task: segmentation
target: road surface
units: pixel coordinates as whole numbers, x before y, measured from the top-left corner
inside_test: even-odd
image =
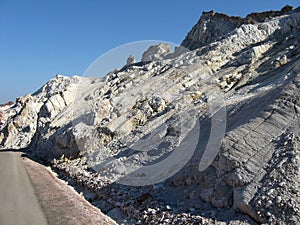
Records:
[[[22,160],[20,156],[21,153],[11,152],[0,152],[0,225],[42,225],[47,224],[47,221],[40,206],[34,191],[33,187],[25,169]]]
[[[64,182],[57,178],[55,174],[48,168],[26,157],[19,152],[0,152],[0,225],[42,225],[46,224],[53,225],[84,225],[88,224],[107,225],[116,225],[116,222],[102,213],[99,209],[93,206],[82,197],[73,189]]]

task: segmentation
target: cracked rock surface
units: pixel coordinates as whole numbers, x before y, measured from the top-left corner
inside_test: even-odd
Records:
[[[114,70],[102,78],[56,76],[36,92],[18,99],[14,105],[0,106],[0,149],[22,149],[49,163],[60,175],[85,195],[91,202],[118,222],[126,224],[225,224],[300,224],[300,182],[299,177],[300,161],[300,44],[300,9],[287,6],[281,10],[249,14],[246,18],[232,17],[214,12],[204,13],[179,47],[174,52],[165,44],[148,47],[141,62],[135,62],[133,55],[123,68]]]

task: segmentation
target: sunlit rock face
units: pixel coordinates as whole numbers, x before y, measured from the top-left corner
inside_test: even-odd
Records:
[[[224,36],[243,25],[260,23],[268,21],[271,18],[283,16],[287,14],[293,10],[293,7],[289,6],[285,6],[279,11],[270,11],[258,13],[252,13],[247,15],[246,18],[243,18],[235,16],[229,16],[225,14],[219,13],[212,11],[208,12],[204,12],[197,23],[187,35],[181,44],[182,46],[191,50],[207,45],[224,38]]]
[[[160,194],[163,201],[176,205],[176,200],[167,196],[176,196],[180,190],[191,190],[187,192],[180,192],[180,198],[186,207],[190,208],[198,202],[207,202],[210,207],[233,209],[246,214],[252,220],[260,223],[267,222],[276,224],[299,223],[299,163],[300,146],[299,137],[300,89],[300,10],[284,6],[283,10],[249,14],[246,18],[233,17],[211,11],[203,14],[182,43],[183,51],[178,48],[173,52],[167,44],[152,46],[145,50],[141,62],[135,62],[134,57],[129,57],[124,68],[108,73],[104,78],[70,77],[58,75],[36,92],[18,99],[15,104],[0,110],[0,149],[25,149],[49,161],[63,157],[67,158],[60,165],[77,168],[68,172],[83,170],[86,175],[91,168],[101,177],[108,181],[130,186],[154,185],[159,182],[166,186]]]
[[[158,61],[162,60],[166,58],[170,55],[172,51],[170,45],[163,43],[160,44],[151,46],[143,53],[141,61]]]

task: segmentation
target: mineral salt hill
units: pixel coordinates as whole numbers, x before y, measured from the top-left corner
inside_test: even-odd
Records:
[[[46,162],[71,184],[80,187],[88,200],[119,223],[130,224],[224,224],[300,224],[299,204],[300,200],[299,157],[300,151],[299,130],[300,118],[300,9],[287,6],[280,10],[249,14],[246,18],[233,17],[211,11],[203,13],[199,21],[192,29],[174,53],[167,44],[152,46],[144,52],[141,62],[136,62],[132,55],[125,66],[107,74],[104,78],[72,77],[57,75],[36,92],[17,99],[14,104],[1,106],[0,119],[0,148],[21,150],[41,161]]]

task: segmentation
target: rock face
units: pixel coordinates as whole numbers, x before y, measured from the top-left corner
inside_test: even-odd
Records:
[[[151,46],[143,53],[141,61],[159,61],[164,59],[168,57],[171,53],[172,52],[170,46],[167,44],[162,43],[160,44]]]
[[[258,223],[281,224],[300,224],[299,198],[300,182],[299,175],[300,161],[300,104],[300,10],[286,7],[279,11],[250,14],[244,19],[212,12],[204,13],[182,44],[186,49],[172,53],[170,47],[164,44],[150,47],[143,55],[142,62],[130,63],[121,69],[107,74],[104,78],[72,77],[56,76],[35,93],[18,99],[14,105],[2,109],[0,129],[1,149],[18,149],[22,148],[52,162],[54,166],[63,170],[78,183],[86,186],[100,196],[99,205],[112,215],[131,218],[134,224],[153,223],[184,223],[188,222],[213,223],[205,218],[210,217],[233,224],[253,224]]]
[[[40,135],[44,128],[49,129],[48,124],[51,121],[68,105],[72,103],[74,99],[74,90],[77,88],[76,83],[78,83],[80,79],[79,77],[68,78],[58,74],[57,76],[44,85],[43,87],[34,94],[25,96],[17,99],[15,104],[5,109],[3,114],[6,119],[1,126],[1,145],[11,149],[23,149],[33,144],[35,139]],[[49,134],[49,130],[45,131]]]
[[[214,42],[223,38],[222,36],[227,34],[244,24],[252,24],[260,22],[264,22],[271,18],[281,16],[288,13],[294,8],[290,6],[285,6],[279,11],[271,11],[259,13],[252,13],[246,16],[246,18],[237,17],[229,16],[225,14],[219,13],[212,11],[208,12],[204,12],[198,22],[187,35],[183,41],[181,45],[186,48],[192,50],[196,49]]]
[[[127,60],[126,65],[130,65],[136,62],[135,57],[132,55],[130,55]]]
[[[209,12],[203,12],[202,16],[196,25],[192,29],[188,34],[184,41],[183,41],[181,45],[189,49],[193,50],[211,43],[215,41],[219,38],[229,33],[246,22],[247,21],[239,17],[233,17],[211,11]]]
[[[0,112],[0,123],[1,125],[5,123],[6,119],[3,111],[1,109]]]

